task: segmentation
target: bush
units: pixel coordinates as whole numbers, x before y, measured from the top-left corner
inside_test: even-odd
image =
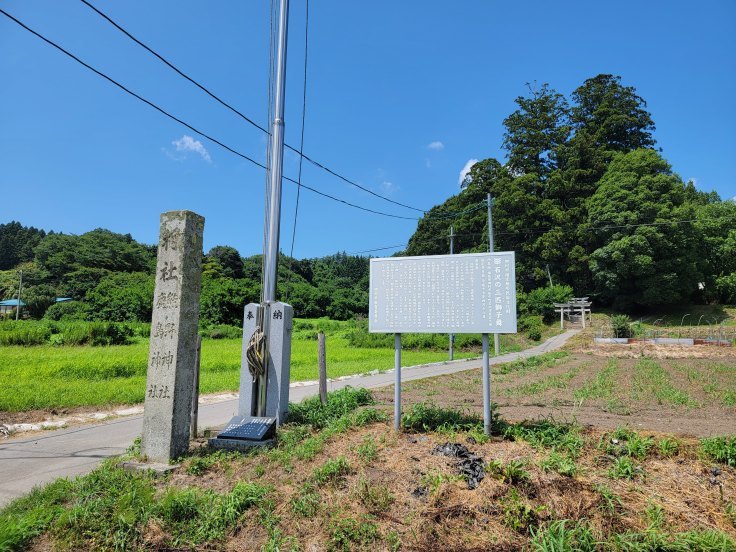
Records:
[[[611,324],[613,332],[615,338],[628,338],[632,337],[631,320],[628,315],[615,315],[611,317]]]
[[[538,315],[527,315],[519,318],[519,330],[526,332],[529,338],[535,341],[541,340],[543,328],[544,328],[542,316]]]
[[[517,308],[521,316],[528,315],[541,315],[545,323],[551,323],[555,318],[554,303],[562,303],[568,301],[573,295],[573,290],[570,286],[562,285],[552,285],[554,286],[543,287],[535,289],[526,294],[519,294],[517,300],[518,303]]]
[[[55,303],[49,307],[43,317],[47,320],[53,320],[57,321],[62,320],[86,320],[89,315],[89,307],[80,301],[65,301],[61,303]]]

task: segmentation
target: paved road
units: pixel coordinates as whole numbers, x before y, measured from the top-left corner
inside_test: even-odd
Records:
[[[123,453],[136,437],[142,433],[142,415],[135,415],[104,423],[46,432],[32,438],[2,441],[0,445],[0,506],[27,493],[35,486],[50,482],[60,477],[71,477],[90,472],[105,458]],[[402,368],[402,381],[408,381],[453,373],[480,367],[482,361],[474,359]],[[229,400],[218,403],[200,406],[199,417],[199,428],[218,426],[228,421],[237,412],[237,400]],[[558,348],[577,332],[572,330],[551,338],[537,346],[518,353],[511,353],[490,359],[491,364],[498,364],[535,355]],[[334,390],[347,386],[374,388],[392,385],[394,381],[394,373],[388,372],[330,382],[329,389]],[[295,402],[316,394],[318,390],[315,384],[290,388],[290,401]]]

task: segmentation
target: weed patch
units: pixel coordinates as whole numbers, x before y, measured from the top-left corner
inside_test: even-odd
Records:
[[[342,479],[351,472],[350,464],[344,456],[340,456],[340,457],[326,461],[322,466],[314,469],[310,479],[315,485],[320,486],[330,483],[336,483]]]
[[[355,550],[356,545],[360,550],[376,542],[380,537],[379,530],[373,519],[367,516],[363,516],[357,519],[350,517],[335,520],[331,523],[330,532],[329,550],[334,551],[348,551]]]
[[[549,456],[540,462],[540,468],[546,472],[553,471],[565,476],[572,477],[576,475],[578,469],[575,461],[568,457],[559,454],[553,451],[549,455]]]
[[[574,459],[579,455],[584,445],[584,440],[581,434],[581,428],[574,424],[558,423],[549,419],[533,422],[525,422],[509,425],[504,432],[504,437],[516,440],[524,440],[536,448],[546,448],[567,453]]]
[[[701,440],[701,449],[706,457],[714,461],[725,464],[732,467],[736,467],[736,436],[728,436],[705,439]]]

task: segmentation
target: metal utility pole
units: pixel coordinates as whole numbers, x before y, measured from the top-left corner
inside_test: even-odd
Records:
[[[270,175],[269,184],[270,207],[266,223],[266,236],[264,256],[264,284],[262,298],[264,303],[275,301],[279,243],[284,138],[284,113],[288,20],[289,0],[280,0],[276,63],[274,113],[271,129],[271,154],[269,162]]]
[[[23,271],[21,270],[18,272],[20,273],[19,282],[19,287],[16,310],[16,321],[19,320],[20,311],[21,307],[21,295],[22,291],[23,275]]]
[[[264,221],[265,230],[262,301],[262,307],[259,314],[261,328],[265,337],[263,341],[262,357],[265,364],[263,372],[257,378],[255,409],[256,416],[265,416],[266,408],[268,365],[269,361],[268,338],[270,331],[270,304],[276,301],[276,291],[279,244],[282,186],[284,135],[284,115],[286,68],[289,0],[279,0],[279,22],[276,46],[276,56],[273,119],[271,126],[269,169],[269,208]]]
[[[454,360],[454,334],[450,333],[449,336],[449,360]],[[450,255],[454,255],[454,234],[453,225],[450,228]]]
[[[492,212],[492,208],[493,200],[489,192],[487,195],[488,220],[489,236],[489,252],[494,253],[494,236],[493,231]],[[500,352],[500,347],[499,334],[494,333],[494,344],[495,356],[499,356]]]

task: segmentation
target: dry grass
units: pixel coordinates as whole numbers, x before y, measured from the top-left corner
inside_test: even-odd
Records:
[[[178,470],[166,485],[206,487],[226,492],[236,481],[253,480],[273,488],[274,511],[283,538],[290,537],[305,550],[323,550],[340,547],[335,544],[336,527],[348,520],[355,520],[354,529],[364,526],[376,529],[362,542],[352,542],[347,549],[389,549],[393,538],[406,550],[519,550],[530,544],[530,528],[541,527],[557,518],[584,522],[598,535],[646,530],[651,523],[646,510],[661,506],[668,532],[702,529],[718,530],[736,538],[736,529],[725,513],[725,503],[736,500],[736,470],[724,467],[715,479],[708,464],[697,458],[697,441],[683,441],[679,455],[668,459],[652,454],[640,464],[644,474],[631,480],[611,478],[607,472],[613,460],[595,446],[603,434],[593,430],[584,431],[586,446],[577,461],[580,476],[568,477],[542,471],[539,464],[549,451],[535,449],[526,442],[496,439],[483,444],[469,444],[464,433],[455,437],[488,462],[495,460],[503,464],[516,460],[524,462],[530,480],[512,484],[488,475],[474,491],[456,475],[454,460],[431,454],[433,447],[448,440],[447,434],[408,435],[395,433],[387,424],[378,423],[329,441],[323,450],[309,462],[295,462],[287,467],[279,460],[260,456],[239,458],[199,476],[186,474],[185,468]],[[310,488],[317,497],[314,515],[305,517],[295,512],[293,504],[301,499],[315,467],[344,456],[350,466],[349,473],[330,483]],[[228,549],[257,550],[268,542],[261,514],[248,511],[240,529],[227,544]],[[506,518],[518,504],[529,510],[529,526],[512,531]],[[366,506],[365,489],[380,489],[384,495],[393,497],[382,510]],[[599,487],[606,486],[621,500],[612,513],[606,509]],[[377,455],[368,463],[357,451],[366,440],[376,443]],[[415,496],[420,488],[428,490],[426,496]]]

